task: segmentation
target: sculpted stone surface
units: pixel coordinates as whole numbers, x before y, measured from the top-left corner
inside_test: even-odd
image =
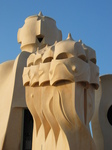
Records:
[[[0,64],[0,103],[1,101],[0,110],[0,133],[1,131],[0,138],[0,150],[6,150],[13,149],[11,150],[17,149],[15,150],[20,150],[22,143],[21,138],[22,140],[23,122],[23,109],[27,107],[26,105],[25,96],[25,90],[23,86],[22,81],[23,68],[25,67],[27,58],[28,58],[30,53],[26,52],[22,52],[16,59],[15,61],[10,61]]]
[[[15,61],[10,61],[0,64],[0,99],[1,103],[0,108],[0,131],[2,131],[0,135],[0,150],[14,149],[18,150],[22,149],[23,145],[23,141],[24,111],[27,107],[26,105],[25,94],[25,89],[23,85],[24,82],[26,84],[24,85],[29,85],[33,86],[38,83],[38,74],[34,73],[38,70],[38,66],[32,66],[31,68],[31,65],[35,65],[39,62],[41,62],[41,52],[43,55],[44,51],[44,47],[47,45],[51,45],[55,43],[55,41],[59,41],[62,39],[62,35],[60,30],[56,27],[56,21],[51,18],[42,15],[41,11],[38,15],[29,17],[25,20],[25,24],[22,28],[18,30],[18,33],[17,38],[19,43],[21,43],[21,49],[22,51]],[[33,52],[37,51],[37,50],[41,49],[42,50],[38,52],[40,53],[35,57],[35,54],[30,55],[32,51]],[[24,69],[24,81],[22,81],[23,67],[27,67]],[[14,128],[12,128],[12,125],[14,121],[15,123]],[[32,59],[34,62],[34,64],[32,64]],[[15,121],[16,116],[18,119]],[[39,119],[36,119],[36,122],[38,125],[37,120]],[[30,58],[27,60],[28,56]],[[18,132],[18,128],[19,130],[19,135]],[[29,69],[28,67],[25,66],[29,66]]]
[[[100,77],[100,86],[98,90],[97,92],[96,90],[95,97],[96,97],[95,100],[96,107],[94,115],[92,121],[93,137],[98,150],[108,150],[112,149],[112,141],[111,143],[112,135],[112,103],[112,75],[105,75]]]
[[[90,122],[94,112],[94,101],[95,89],[97,89],[99,85],[99,70],[95,63],[96,61],[95,51],[84,45],[81,41],[75,42],[69,33],[67,40],[61,41],[56,43],[52,46],[46,46],[44,49],[44,53],[41,53],[41,57],[38,57],[41,49],[35,53],[34,60],[29,58],[33,58],[33,54],[28,58],[27,62],[27,66],[24,70],[23,75],[23,83],[25,87],[26,91],[26,101],[27,105],[33,116],[35,129],[37,134],[33,133],[33,149],[35,150],[38,146],[38,149],[52,150],[59,150],[63,149],[68,150],[80,149],[81,150],[85,147],[85,149],[92,150],[96,149],[94,142],[90,134],[89,127],[89,122]],[[40,60],[35,65],[35,57]],[[26,74],[26,68],[31,72]],[[32,82],[32,78],[35,82],[35,84],[31,84]],[[37,117],[40,121],[36,123]],[[32,64],[30,67],[28,64]],[[33,67],[35,71],[32,70]],[[31,108],[35,107],[35,109]]]
[[[110,79],[108,83],[101,77],[102,84],[100,86],[99,90],[97,90],[99,86],[99,69],[96,63],[96,53],[92,48],[84,44],[81,40],[77,41],[73,40],[70,33],[66,40],[62,40],[62,33],[56,26],[56,22],[51,18],[44,16],[41,12],[37,15],[28,17],[25,21],[23,27],[18,30],[17,38],[19,43],[21,43],[21,49],[22,51],[15,61],[10,61],[0,64],[0,98],[1,102],[0,109],[0,131],[2,131],[0,135],[0,150],[22,150],[24,146],[23,142],[24,138],[23,132],[24,128],[25,109],[28,108],[33,118],[33,124],[32,147],[28,149],[37,150],[96,150],[111,149],[111,141],[108,147],[108,139],[112,136],[107,137],[104,123],[106,119],[102,117],[106,112],[110,124],[112,123],[110,118],[111,110],[111,99],[109,98],[107,103],[105,103],[105,95],[111,94],[111,90],[107,91],[108,84],[111,84]],[[89,125],[92,118],[93,134],[93,139],[91,135]],[[108,129],[108,136],[111,129],[106,120],[106,125]],[[103,90],[103,94],[100,92]],[[106,110],[104,106],[104,105],[106,105]],[[105,112],[102,112],[103,108]]]
[[[28,17],[25,21],[25,23],[23,27],[18,30],[18,32],[17,39],[20,44],[21,42],[21,50],[24,51],[34,52],[38,49],[36,48],[43,48],[46,44],[50,45],[54,44],[55,41],[60,41],[62,38],[62,34],[60,30],[56,27],[56,21],[51,18],[44,16],[41,12],[37,15]]]

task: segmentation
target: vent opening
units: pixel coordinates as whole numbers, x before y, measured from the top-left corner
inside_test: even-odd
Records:
[[[108,110],[107,115],[108,120],[111,126],[112,126],[112,105],[111,105]]]
[[[23,135],[23,150],[32,150],[32,140],[33,126],[33,119],[31,114],[28,109],[25,109],[24,112],[24,120]]]
[[[37,39],[39,42],[40,44],[43,40],[44,36],[43,35],[39,35],[38,34]]]
[[[38,38],[38,41],[41,43],[43,39],[44,38]]]

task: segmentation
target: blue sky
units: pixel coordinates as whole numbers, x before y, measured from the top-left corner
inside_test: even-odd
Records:
[[[100,75],[107,74],[112,74],[112,65],[111,67],[112,61],[112,0],[81,0],[71,0],[67,1],[63,0],[55,0],[57,1],[49,0],[0,0],[0,63],[4,62],[5,61],[15,59],[20,52],[21,52],[20,47],[20,46],[17,42],[17,32],[19,28],[23,26],[25,18],[27,17],[39,13],[39,11],[42,11],[43,15],[48,16],[56,20],[57,26],[62,31],[63,39],[67,39],[66,38],[69,32],[71,32],[73,39],[77,41],[82,38],[83,43],[95,49],[97,57],[97,64],[100,68]]]

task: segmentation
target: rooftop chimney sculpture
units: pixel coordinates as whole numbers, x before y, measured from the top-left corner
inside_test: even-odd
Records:
[[[0,110],[0,127],[1,134],[0,135],[0,150],[18,150],[22,149],[43,150],[106,150],[107,144],[108,144],[107,137],[104,125],[106,119],[106,125],[110,131],[111,129],[108,123],[112,124],[112,122],[110,118],[112,109],[111,104],[111,99],[108,100],[108,106],[105,102],[105,96],[112,93],[110,89],[108,93],[106,88],[112,81],[110,76],[109,78],[110,83],[106,81],[102,76],[99,89],[99,68],[96,64],[96,55],[94,50],[90,47],[84,44],[82,40],[76,41],[72,38],[70,32],[66,40],[62,40],[62,33],[56,26],[56,22],[51,18],[44,16],[41,12],[37,15],[28,17],[25,21],[25,24],[18,31],[17,39],[21,46],[22,51],[15,61],[10,61],[0,64],[0,97],[1,101]],[[26,140],[23,145],[24,138],[23,134],[25,119],[25,110],[28,108],[33,119],[33,130],[32,138]],[[90,132],[89,124],[92,119],[93,133],[93,139]],[[102,119],[103,114],[101,110],[104,110],[107,115],[108,121],[106,118]],[[26,125],[28,128],[32,125],[29,121]],[[26,112],[27,120],[31,119]],[[107,109],[105,110],[103,104],[105,103]],[[108,150],[112,148],[109,143]],[[102,97],[102,90],[104,91]],[[24,133],[30,135],[31,133]],[[99,136],[100,140],[97,140]]]
[[[90,133],[89,128],[89,122],[90,122],[94,112],[94,103],[95,89],[97,89],[99,85],[99,69],[96,64],[96,58],[95,51],[91,48],[83,44],[81,40],[77,42],[72,39],[71,34],[68,34],[67,40],[61,40],[61,32],[51,24],[52,19],[48,18],[41,15],[41,20],[43,21],[45,17],[47,22],[48,20],[49,26],[49,31],[45,28],[44,32],[40,33],[34,37],[44,37],[44,41],[50,41],[44,45],[40,40],[41,45],[37,43],[37,50],[28,57],[27,61],[27,65],[24,69],[23,74],[23,83],[25,87],[26,93],[26,101],[28,108],[32,114],[34,123],[33,132],[33,145],[32,149],[35,150],[38,148],[38,150],[44,149],[47,150],[77,150],[81,149],[92,150],[96,150],[95,145]],[[38,17],[40,20],[40,15],[37,17],[32,17],[28,18],[29,23],[31,19],[36,19],[34,26],[36,26],[38,22]],[[50,39],[51,35],[55,38]],[[47,35],[48,33],[52,33],[48,36]],[[51,28],[53,30],[50,32]],[[34,31],[35,35],[37,33]]]

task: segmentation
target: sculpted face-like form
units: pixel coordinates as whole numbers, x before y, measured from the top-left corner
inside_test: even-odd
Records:
[[[78,58],[74,57],[66,59],[54,60],[52,61],[50,69],[50,84],[52,85],[59,81],[64,81],[64,80],[72,82],[89,82],[89,74],[90,76],[89,65],[87,63]]]
[[[48,84],[49,86],[49,72],[50,66],[50,62],[48,63],[41,63],[39,69],[39,85],[43,85]]]
[[[37,66],[31,66],[30,69],[30,86],[38,85],[39,83],[39,75],[38,71],[39,69],[39,65],[35,65]]]
[[[59,41],[62,40],[62,34],[60,30],[56,27],[56,23],[53,19],[42,15],[41,11],[38,15],[28,17],[25,21],[25,23],[23,27],[18,30],[18,34],[17,39],[20,44],[21,42],[21,47],[22,51],[23,51],[35,52],[39,46],[40,49],[41,48],[45,46],[46,44],[51,45],[55,43],[55,41]]]
[[[89,82],[90,71],[89,70],[89,65],[83,60],[86,60],[86,55],[84,50],[80,42],[76,42],[71,39],[67,39],[67,40],[60,42],[55,45],[55,49],[54,58],[51,63],[50,72],[49,74],[50,78],[50,84],[53,85],[57,82],[66,80],[64,81],[77,82]]]

